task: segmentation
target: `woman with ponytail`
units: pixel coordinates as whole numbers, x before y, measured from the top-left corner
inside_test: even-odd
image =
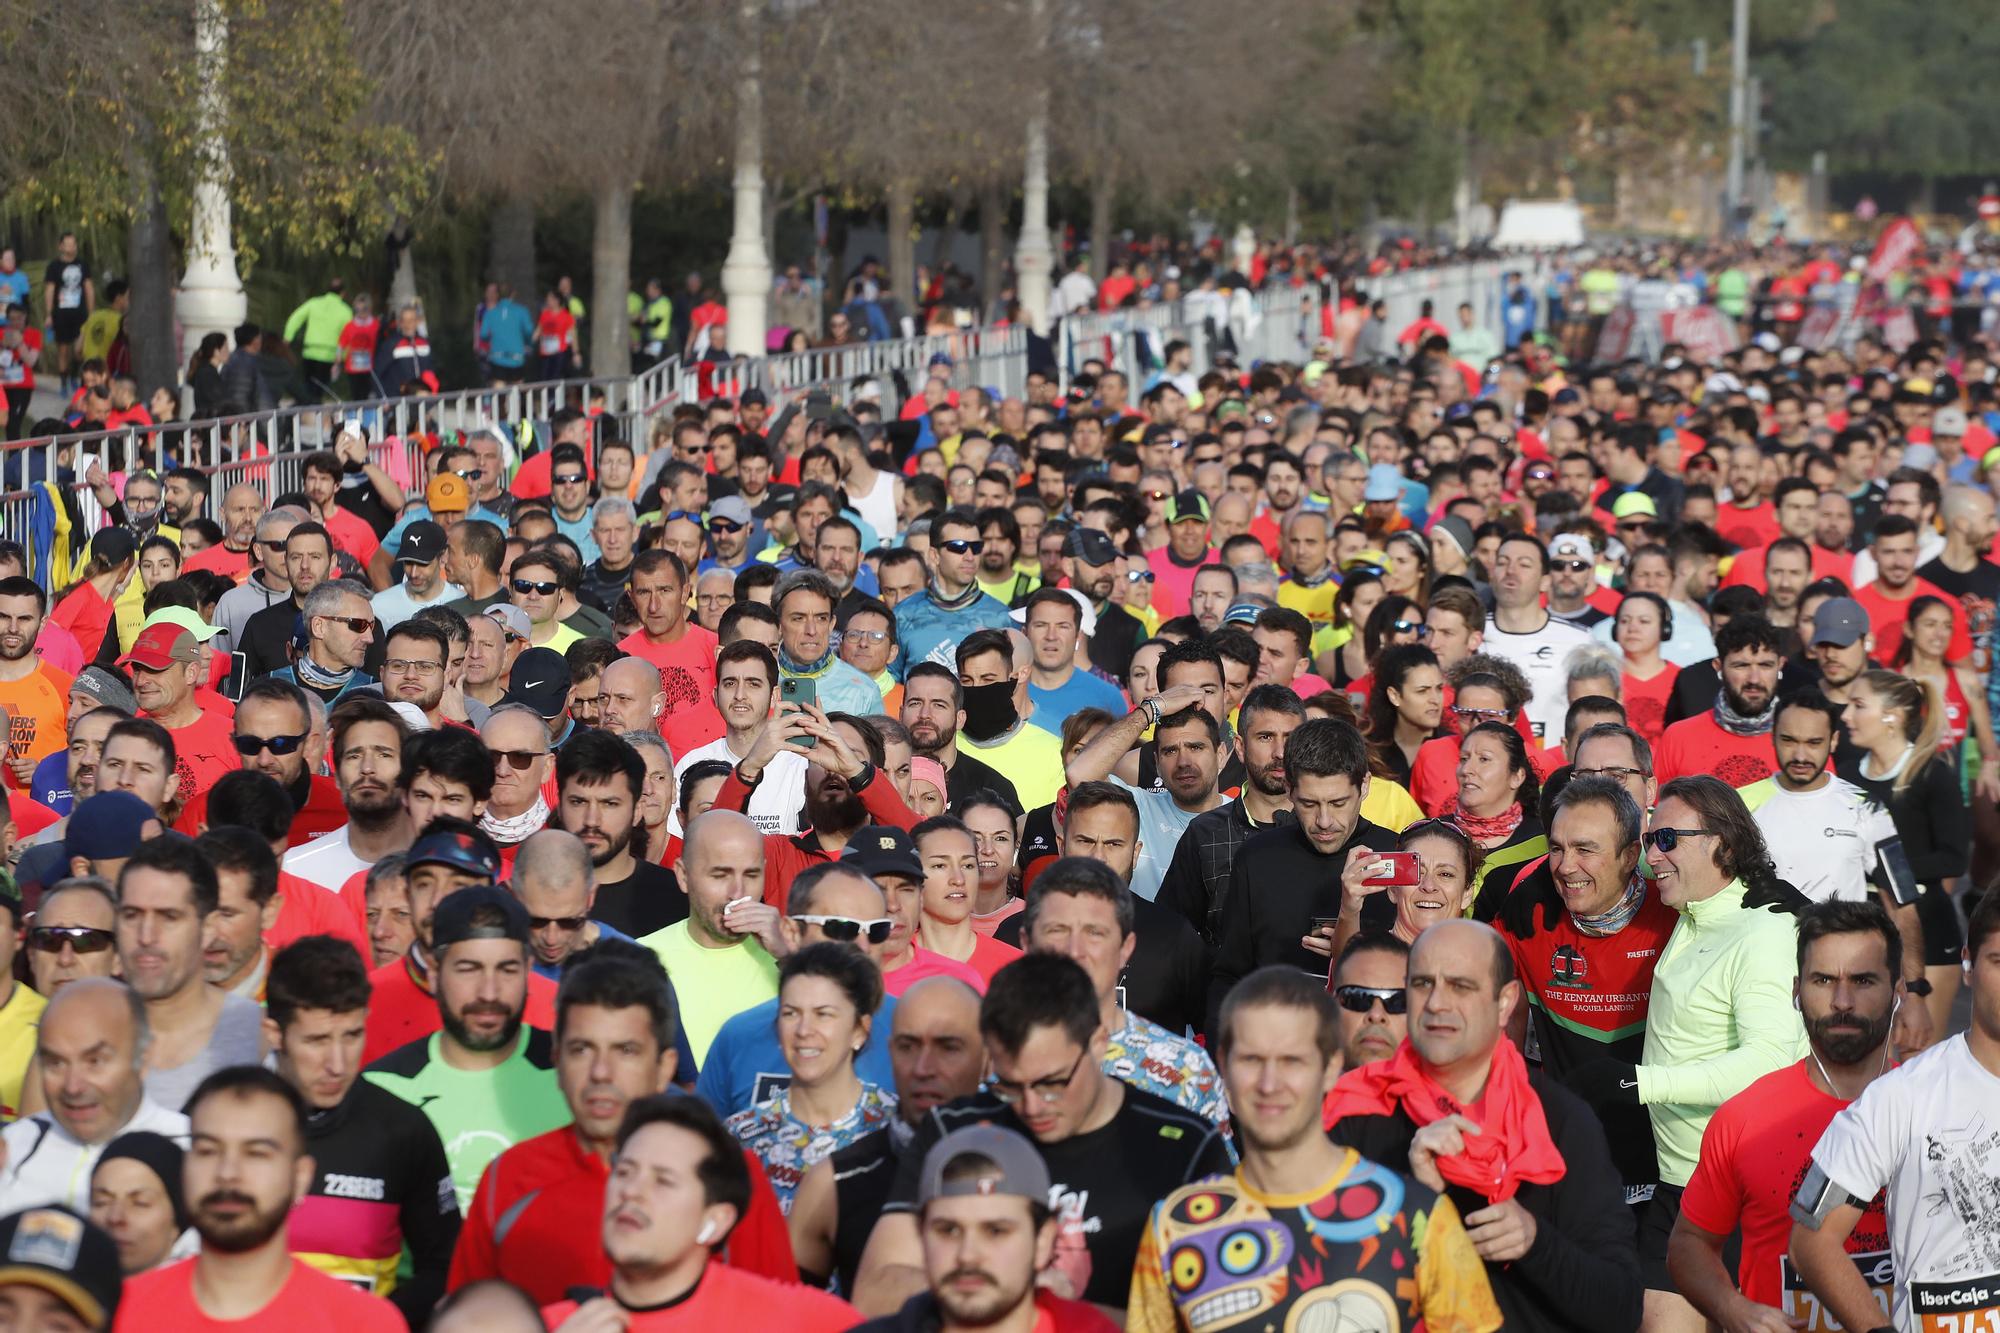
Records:
[[[137,538],[124,526],[99,530],[90,542],[89,557],[77,581],[53,595],[50,619],[72,634],[89,658],[97,653],[113,620],[114,605],[137,569]]]
[[[1978,750],[1976,795],[2000,800],[2000,745],[1996,745],[1987,702],[1985,685],[1968,661],[1948,662],[1947,655],[1955,626],[1954,606],[1940,597],[1926,594],[1911,599],[1901,646],[1892,665],[1906,675],[1937,687],[1944,704],[1944,722],[1940,737],[1940,749],[1957,770],[1963,772],[1963,744],[1969,736]]]
[[[1850,744],[1836,753],[1835,774],[1858,787],[1890,812],[1920,893],[1917,904],[1931,1032],[1944,1034],[1960,979],[1959,954],[1964,941],[1962,923],[1946,882],[1967,873],[1970,822],[1957,771],[1938,749],[1946,724],[1944,700],[1934,683],[1877,668],[1861,673],[1849,688],[1849,700],[1843,716]]]

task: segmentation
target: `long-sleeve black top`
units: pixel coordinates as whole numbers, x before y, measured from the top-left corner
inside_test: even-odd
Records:
[[[1915,878],[1924,888],[1940,888],[1946,880],[1964,874],[1969,866],[1970,821],[1957,773],[1943,758],[1933,758],[1902,792],[1895,792],[1893,779],[1870,779],[1862,774],[1863,751],[1836,756],[1836,774],[1855,785],[1890,812]]]

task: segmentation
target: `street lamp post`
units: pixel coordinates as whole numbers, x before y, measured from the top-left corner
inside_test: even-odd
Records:
[[[772,283],[771,262],[764,243],[763,209],[761,63],[758,0],[742,0],[740,11],[744,35],[744,61],[738,87],[737,131],[733,183],[733,228],[730,247],[721,273],[727,308],[726,347],[732,357],[758,357],[766,352],[767,303]]]
[[[236,265],[229,194],[230,166],[222,129],[223,109],[222,91],[227,61],[227,22],[219,0],[196,0],[196,48],[201,87],[199,98],[203,167],[195,187],[186,268],[175,306],[186,346],[195,346],[211,331],[231,335],[247,316],[247,301]]]
[[[1031,46],[1037,66],[1037,82],[1028,113],[1022,224],[1016,259],[1018,297],[1025,322],[1034,333],[1044,335],[1048,332],[1051,289],[1052,250],[1048,221],[1048,133],[1049,97],[1045,71],[1049,23],[1048,0],[1031,0]]]

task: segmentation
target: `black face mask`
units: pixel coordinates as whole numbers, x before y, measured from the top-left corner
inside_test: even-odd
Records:
[[[1017,724],[1018,716],[1013,699],[1014,681],[1004,680],[992,684],[963,687],[965,718],[964,731],[972,740],[985,741],[1000,736]]]

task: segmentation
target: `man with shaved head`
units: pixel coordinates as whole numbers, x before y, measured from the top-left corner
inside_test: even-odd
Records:
[[[188,556],[181,566],[182,575],[195,570],[207,570],[223,574],[241,583],[258,564],[258,555],[254,548],[254,540],[259,521],[266,507],[265,497],[258,487],[240,482],[228,490],[222,500],[221,525],[224,531],[223,541]]]
[[[153,1130],[186,1147],[189,1121],[178,1110],[164,1107],[145,1096],[144,1068],[150,1036],[144,1003],[124,983],[107,978],[83,978],[68,983],[43,1012],[37,1039],[37,1068],[47,1109],[12,1123],[4,1132],[5,1163],[0,1169],[0,1197],[11,1211],[53,1203],[87,1213],[92,1170],[106,1145],[125,1131]]]
[[[653,950],[677,982],[684,1004],[681,1020],[698,1063],[705,1061],[711,1044],[729,1017],[777,996],[777,959],[790,952],[778,910],[763,901],[765,866],[763,835],[749,818],[733,810],[713,809],[688,822],[681,855],[672,868],[688,901],[688,916],[638,941]]]
[[[1443,921],[1420,935],[1411,949],[1406,980],[1408,1038],[1393,1056],[1345,1074],[1326,1099],[1324,1115],[1329,1137],[1372,1160],[1403,1169],[1430,1188],[1447,1193],[1456,1205],[1509,1327],[1587,1331],[1639,1327],[1642,1307],[1635,1228],[1603,1131],[1588,1106],[1566,1088],[1530,1069],[1505,1032],[1507,1019],[1523,999],[1510,952],[1499,933],[1481,922]]]
[[[557,981],[570,956],[604,939],[629,940],[626,935],[590,916],[596,895],[591,853],[578,836],[560,829],[546,828],[525,839],[517,853],[509,889],[528,912],[533,971]]]
[[[658,731],[665,703],[661,672],[656,665],[642,657],[628,656],[613,661],[605,667],[601,679],[601,711],[598,727],[615,734],[631,731]]]

